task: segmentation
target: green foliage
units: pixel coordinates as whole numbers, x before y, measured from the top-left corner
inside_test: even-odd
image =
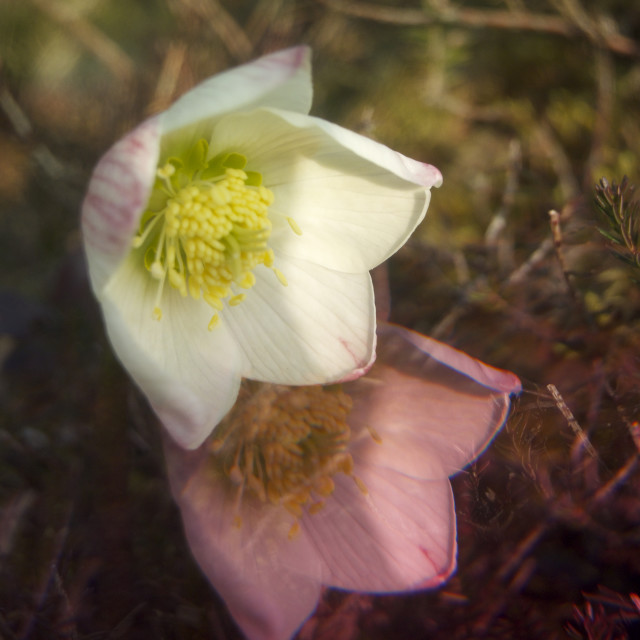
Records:
[[[599,232],[608,239],[615,255],[627,264],[640,270],[640,202],[634,199],[635,186],[630,184],[625,175],[620,184],[610,183],[603,177],[595,188],[595,200],[598,208],[605,218],[608,224],[608,228],[598,228]]]

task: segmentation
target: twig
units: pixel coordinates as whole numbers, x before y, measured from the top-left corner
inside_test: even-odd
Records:
[[[629,426],[629,431],[631,435],[637,450],[640,454],[640,423],[637,421],[633,421]]]
[[[551,384],[547,384],[547,388],[553,397],[557,407],[580,442],[585,449],[593,458],[597,458],[598,454],[586,435],[562,397],[555,385]]]
[[[29,0],[37,8],[62,27],[86,49],[95,55],[109,70],[119,80],[129,80],[134,77],[135,65],[129,56],[112,40],[90,22],[82,16],[69,3],[64,3],[59,0]]]
[[[444,24],[474,28],[493,28],[509,30],[528,31],[550,34],[567,38],[585,37],[585,30],[578,29],[573,22],[558,16],[537,14],[524,11],[510,11],[447,7],[439,12],[432,4],[430,13],[416,9],[404,9],[370,4],[365,2],[338,0],[315,0],[336,11],[355,17],[404,26],[425,26],[433,24]],[[640,57],[640,46],[633,40],[612,29],[606,31],[598,29],[596,43],[619,55],[634,57]]]
[[[615,99],[615,82],[613,61],[610,53],[602,49],[595,49],[595,72],[596,78],[597,100],[590,152],[584,168],[583,183],[585,189],[590,189],[595,177],[593,171],[602,164],[603,151],[612,122]]]
[[[550,210],[549,215],[553,241],[555,252],[565,281],[569,292],[574,301],[578,301],[578,297],[571,281],[563,252],[563,241],[562,232],[560,224],[560,214],[554,210]]]
[[[532,552],[536,545],[547,532],[550,525],[548,521],[544,521],[537,524],[518,544],[509,557],[508,561],[498,570],[497,575],[500,580],[505,580],[516,571],[528,554]]]
[[[627,460],[627,461],[608,482],[604,485],[593,495],[592,500],[595,504],[601,502],[610,496],[618,487],[624,483],[627,478],[631,475],[636,468],[638,461],[638,455],[636,454]]]
[[[216,0],[209,0],[205,2],[198,0],[179,0],[180,4],[191,13],[204,20],[217,35],[233,58],[241,62],[249,60],[253,54],[253,46],[246,33],[229,12]]]
[[[535,558],[529,558],[523,562],[518,570],[510,581],[506,586],[505,590],[495,594],[495,597],[491,598],[490,604],[478,618],[474,625],[473,633],[475,637],[486,637],[490,627],[498,617],[502,614],[506,607],[508,598],[522,590],[534,572],[538,564]]]
[[[251,14],[245,25],[245,30],[247,35],[251,42],[255,43],[259,42],[276,22],[276,18],[282,9],[283,0],[260,0]]]
[[[581,191],[580,186],[573,172],[572,165],[570,160],[564,148],[561,144],[551,126],[544,118],[538,125],[535,130],[535,136],[549,159],[558,178],[563,194],[564,200],[568,202],[581,195]]]
[[[640,423],[635,420],[631,421],[628,417],[625,410],[622,406],[618,405],[617,408],[618,413],[628,430],[638,454],[640,454]]]
[[[528,278],[532,271],[545,261],[553,250],[554,244],[552,237],[546,237],[540,245],[532,252],[527,260],[510,275],[505,284],[509,286],[520,284]]]
[[[508,215],[513,207],[518,186],[522,162],[522,152],[520,142],[514,138],[509,145],[509,153],[506,182],[501,205],[488,226],[485,233],[485,245],[496,247],[498,260],[503,273],[512,272],[514,264],[512,243],[504,235]]]
[[[56,591],[62,596],[64,611],[68,620],[73,620],[70,604],[62,583],[58,569],[67,543],[73,506],[69,505],[64,524],[54,537],[53,544],[53,551],[48,573],[44,576],[37,595],[34,597],[35,607],[29,619],[25,621],[21,634],[21,638],[30,638],[37,627],[40,614],[44,610],[51,593]],[[72,638],[76,636],[74,626],[66,632]]]
[[[0,108],[5,114],[9,120],[19,138],[25,142],[29,142],[33,134],[33,127],[27,115],[14,98],[7,88],[3,88],[0,92]],[[69,168],[64,165],[44,144],[39,143],[32,149],[32,154],[37,163],[47,175],[53,179],[57,179],[70,172]]]
[[[19,138],[26,140],[33,132],[33,128],[29,119],[7,88],[3,88],[0,92],[0,107],[9,120]]]
[[[458,117],[476,122],[497,123],[512,122],[514,119],[512,106],[499,105],[470,105],[465,101],[450,95],[441,95],[443,91],[439,91],[435,100],[430,97],[428,102]]]
[[[36,495],[34,491],[27,490],[11,498],[6,505],[4,505],[0,511],[0,556],[6,556],[12,551],[14,539],[19,529],[25,515],[35,500]]]
[[[174,99],[177,87],[185,61],[187,49],[187,44],[180,42],[171,42],[165,56],[153,97],[147,109],[148,114],[157,113],[166,109]]]
[[[601,39],[598,29],[578,0],[551,0],[552,5],[566,18],[569,23],[574,25],[588,37],[592,41],[596,42]]]
[[[506,219],[510,211],[513,206],[518,185],[522,161],[522,155],[520,142],[516,139],[512,139],[509,146],[507,173],[507,177],[501,205],[488,226],[485,233],[485,245],[492,245],[496,244],[506,225]]]

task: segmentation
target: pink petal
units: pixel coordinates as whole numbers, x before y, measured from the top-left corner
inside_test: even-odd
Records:
[[[389,336],[386,362],[390,365],[399,365],[405,358],[407,349],[403,342],[410,343],[432,358],[437,360],[474,380],[479,384],[491,389],[509,394],[518,394],[521,390],[521,383],[517,376],[510,372],[487,365],[463,352],[414,331],[395,325],[389,325],[380,328],[379,334]],[[430,367],[425,361],[421,366]]]
[[[367,464],[385,466],[420,479],[439,479],[455,473],[479,455],[506,420],[510,404],[509,394],[520,392],[520,382],[513,374],[490,367],[452,348],[405,329],[388,325],[379,327],[378,359],[368,376],[350,384],[347,390],[355,402],[350,417],[350,427],[360,433],[352,448],[354,455]],[[370,428],[383,440],[378,444],[369,433]]]
[[[414,479],[394,470],[362,464],[356,459],[356,473],[366,486],[366,495],[358,488],[352,478],[339,474],[334,476],[335,491],[326,501],[325,507],[316,514],[303,516],[303,531],[315,547],[317,556],[322,558],[325,564],[324,584],[343,589],[371,592],[396,592],[436,586],[445,581],[455,568],[456,542],[455,513],[451,488],[448,480],[428,481]]]
[[[82,207],[82,228],[92,284],[98,298],[102,289],[125,256],[130,252],[132,238],[138,226],[140,217],[148,200],[154,182],[160,142],[158,118],[150,118],[116,143],[101,159],[94,170]]]
[[[284,510],[258,504],[245,497],[241,509],[242,525],[239,529],[232,523],[236,512],[235,500],[230,491],[228,479],[215,474],[212,468],[207,468],[208,454],[205,447],[193,452],[185,452],[166,439],[165,451],[173,494],[181,510],[186,536],[193,554],[203,572],[224,600],[232,615],[249,640],[288,640],[315,608],[321,591],[320,575],[321,564],[314,549],[301,534],[290,540],[288,534],[294,519]]]

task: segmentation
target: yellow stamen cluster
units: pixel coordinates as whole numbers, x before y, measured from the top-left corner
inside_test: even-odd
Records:
[[[274,256],[267,243],[273,227],[267,212],[274,199],[272,192],[261,184],[260,174],[244,171],[245,158],[239,154],[229,154],[217,164],[206,160],[207,146],[204,140],[194,147],[184,166],[180,160],[172,159],[157,170],[157,179],[149,204],[149,209],[142,218],[139,234],[134,238],[133,246],[143,254],[145,267],[158,282],[158,287],[153,315],[158,320],[162,318],[161,301],[166,282],[184,297],[203,300],[215,310],[208,327],[213,330],[219,320],[217,313],[224,308],[224,301],[231,307],[240,304],[246,296],[237,289],[250,289],[255,283],[254,268],[262,264],[272,269],[281,283],[286,286],[286,277],[273,266]]]
[[[353,475],[353,460],[348,448],[351,432],[346,420],[352,405],[351,398],[338,388],[308,387],[288,387],[272,385],[263,385],[246,399],[242,397],[224,424],[219,427],[223,435],[211,445],[227,477],[239,488],[240,494],[248,492],[263,502],[284,507],[297,518],[288,535],[294,537],[299,528],[298,519],[306,508],[310,515],[320,510],[334,490],[333,475],[343,473],[352,477],[362,491],[366,493],[366,489],[360,479]]]

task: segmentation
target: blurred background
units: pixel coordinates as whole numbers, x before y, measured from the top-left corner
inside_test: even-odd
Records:
[[[633,202],[633,183],[639,181],[640,109],[640,5],[624,0],[67,0],[0,0],[0,639],[239,639],[239,632],[191,558],[168,491],[156,419],[112,355],[87,281],[78,224],[84,189],[95,161],[122,134],[209,75],[280,48],[304,42],[313,47],[315,99],[312,113],[368,135],[409,156],[438,166],[445,184],[434,193],[427,221],[389,264],[393,319],[519,375],[525,387],[508,424],[485,455],[454,479],[460,544],[458,573],[439,591],[380,597],[327,591],[314,617],[300,630],[300,640],[519,638],[622,639],[640,637],[640,303],[640,214]]]

